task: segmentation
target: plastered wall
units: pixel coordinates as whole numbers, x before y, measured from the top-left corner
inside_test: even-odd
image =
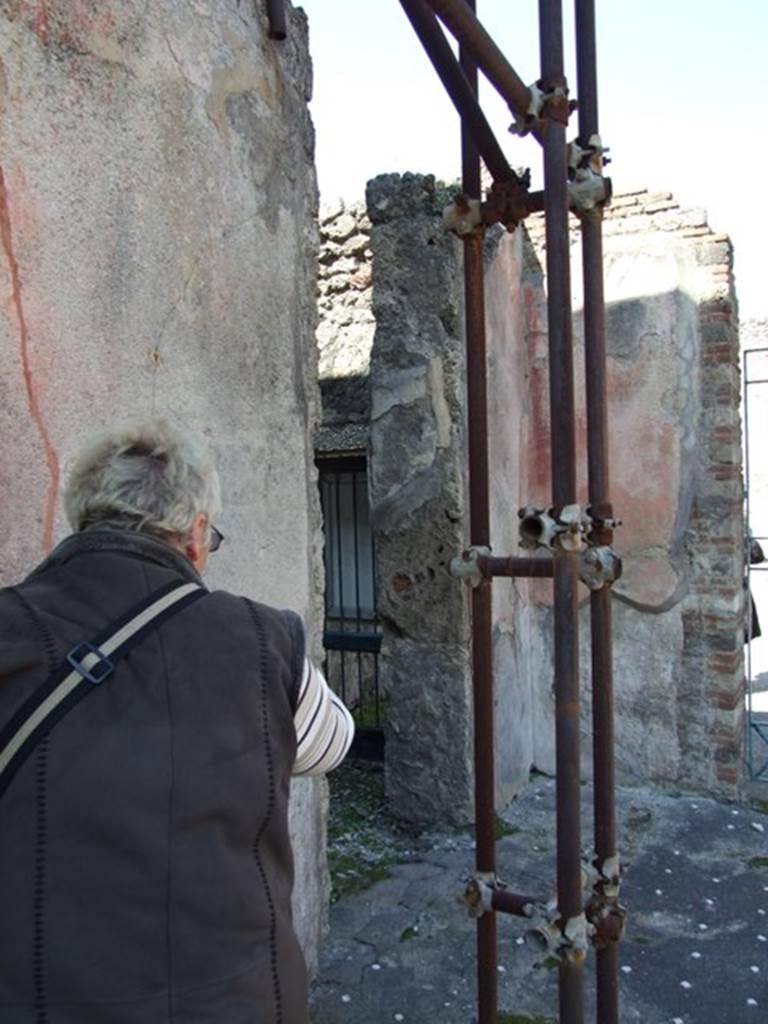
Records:
[[[218,455],[226,504],[220,526],[228,542],[211,562],[209,583],[298,611],[306,618],[313,648],[318,650],[322,580],[319,512],[309,438],[316,418],[315,290],[317,241],[313,133],[306,106],[312,88],[304,14],[289,7],[288,40],[269,40],[263,5],[162,0],[106,4],[92,0],[8,1],[0,7],[0,484],[0,578],[7,584],[28,572],[66,531],[58,501],[69,456],[87,433],[123,415],[159,412],[203,434]],[[324,783],[304,782],[294,788],[292,821],[297,857],[296,923],[313,963],[325,907]]]

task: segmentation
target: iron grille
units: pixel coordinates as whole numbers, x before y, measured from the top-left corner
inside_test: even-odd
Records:
[[[324,626],[325,672],[330,685],[350,709],[356,721],[357,731],[353,753],[378,759],[383,758],[383,742],[378,662],[381,644],[381,630],[376,611],[375,551],[370,519],[365,456],[356,455],[340,458],[319,458],[317,462],[325,533],[325,622]]]

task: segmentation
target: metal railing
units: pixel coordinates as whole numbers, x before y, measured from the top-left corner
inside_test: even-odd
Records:
[[[768,563],[754,564],[750,552],[751,541],[762,542],[768,550],[768,537],[753,533],[754,504],[752,494],[754,462],[751,450],[750,421],[751,417],[750,390],[759,385],[768,385],[768,346],[744,350],[743,358],[744,461],[745,481],[745,549],[744,555],[746,599],[745,622],[746,658],[746,732],[745,741],[747,773],[753,781],[768,780],[768,704],[765,711],[759,711],[754,707],[755,684],[753,650],[753,575],[768,571]],[[764,364],[757,376],[752,376],[752,363],[758,360]]]

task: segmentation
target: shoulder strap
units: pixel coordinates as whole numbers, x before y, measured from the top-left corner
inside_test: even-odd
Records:
[[[209,592],[198,583],[179,583],[175,581],[154,592],[94,637],[93,641],[84,641],[70,650],[62,663],[16,712],[0,733],[0,797],[4,793],[13,778],[40,740],[70,709],[114,672],[115,665],[153,629]]]

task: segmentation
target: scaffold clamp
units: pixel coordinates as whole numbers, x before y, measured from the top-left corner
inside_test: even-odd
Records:
[[[477,873],[467,881],[464,893],[461,898],[468,908],[469,917],[480,918],[485,913],[493,910],[492,902],[494,890],[504,886],[493,873]]]
[[[527,505],[518,511],[520,522],[520,547],[533,550],[540,548],[552,549],[558,547],[568,551],[580,551],[586,534],[588,519],[583,509],[577,503],[557,508],[542,509]]]
[[[535,82],[528,86],[531,99],[524,115],[519,115],[513,112],[514,120],[509,129],[510,133],[523,137],[530,132],[535,123],[539,121],[545,103],[549,97],[540,87],[540,82]]]
[[[622,560],[613,550],[610,546],[588,547],[580,553],[579,578],[590,590],[596,591],[612,584],[622,576]]]
[[[454,557],[449,564],[449,573],[455,578],[463,581],[473,588],[481,584],[486,579],[480,568],[479,558],[491,555],[491,548],[483,546],[473,546],[463,551],[461,555]]]
[[[564,920],[558,914],[557,909],[548,905],[549,914],[534,918],[531,927],[526,934],[525,939],[528,946],[546,957],[553,957],[561,962],[580,963],[585,959],[590,939],[594,929],[584,913]]]
[[[482,205],[479,199],[472,199],[460,193],[453,203],[445,207],[442,212],[442,225],[445,230],[451,231],[460,236],[468,235],[483,228],[483,220]]]

